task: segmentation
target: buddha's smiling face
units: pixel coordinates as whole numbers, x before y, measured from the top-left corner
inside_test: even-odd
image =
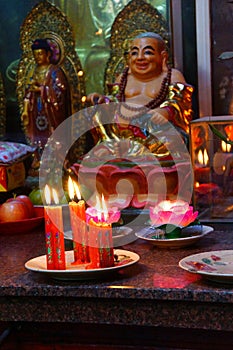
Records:
[[[161,74],[162,72],[163,62],[166,53],[163,49],[162,52],[158,40],[154,38],[145,37],[143,38],[138,38],[133,41],[131,47],[129,54],[129,65],[131,73],[136,76],[144,76],[148,78],[152,78]]]

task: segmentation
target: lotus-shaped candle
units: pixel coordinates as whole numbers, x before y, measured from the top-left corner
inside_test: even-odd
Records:
[[[88,223],[91,218],[96,222],[100,221],[101,218],[102,220],[103,222],[106,219],[102,219],[103,216],[102,214],[100,219],[99,211],[96,208],[92,207],[88,207],[86,211],[87,221]],[[118,222],[121,216],[121,212],[116,208],[112,207],[108,212],[108,217],[106,221],[110,224]]]
[[[150,218],[152,225],[165,231],[165,235],[169,238],[175,238],[180,236],[181,230],[182,228],[187,226],[191,223],[196,219],[198,215],[197,211],[193,212],[193,207],[189,205],[189,203],[182,200],[165,200],[160,202],[153,207],[150,207]]]
[[[92,206],[88,208],[87,208],[86,212],[87,222],[89,222],[91,218],[92,219],[96,222],[100,222],[100,221],[109,223],[110,224],[117,222],[118,222],[121,216],[121,213],[117,207],[112,207],[108,209],[106,202],[105,202],[102,197],[102,203],[97,196],[96,201],[96,206]]]

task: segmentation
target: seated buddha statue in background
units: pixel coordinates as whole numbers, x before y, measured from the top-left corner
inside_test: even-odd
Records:
[[[106,181],[102,171],[101,191],[104,191],[105,182],[110,181],[109,191],[115,186],[118,179],[122,178],[122,165],[121,160],[131,163],[131,178],[133,178],[132,169],[137,170],[134,184],[138,184],[137,188],[140,192],[149,191],[141,185],[149,181],[144,181],[140,176],[145,176],[147,180],[152,173],[156,173],[155,167],[162,167],[166,177],[168,190],[173,196],[177,191],[177,163],[188,163],[189,154],[187,147],[189,136],[189,124],[192,118],[192,99],[193,87],[186,82],[182,73],[176,69],[168,67],[168,53],[165,42],[160,35],[152,32],[146,32],[139,35],[132,40],[128,54],[128,65],[117,79],[115,83],[110,86],[112,90],[110,96],[104,96],[94,92],[89,95],[87,99],[93,106],[93,110],[90,114],[93,119],[93,126],[92,133],[96,145],[85,159],[94,162],[100,160],[104,164],[104,159],[113,160],[114,168],[103,165],[102,170],[106,167]],[[83,165],[83,172],[87,178],[88,169]],[[142,173],[139,177],[139,168],[143,163]],[[128,176],[127,165],[123,176]],[[77,166],[75,170],[80,172],[82,167]],[[184,174],[187,174],[187,169],[183,169]],[[102,108],[98,109],[100,103]]]
[[[88,96],[88,100],[93,104],[109,103],[110,101],[121,102],[117,108],[114,118],[114,123],[106,126],[106,132],[109,136],[113,135],[126,138],[137,138],[137,142],[140,138],[144,145],[150,145],[152,153],[163,154],[163,147],[152,143],[150,132],[154,133],[167,129],[167,122],[170,122],[180,133],[187,144],[188,139],[189,125],[193,115],[192,106],[192,99],[193,87],[187,84],[182,73],[176,69],[168,67],[168,52],[164,41],[161,36],[155,33],[147,32],[139,35],[132,41],[128,55],[128,65],[123,72],[117,79],[115,84],[110,84],[112,96],[104,96],[97,93],[93,93]],[[108,122],[108,121],[95,116],[95,125],[101,125]],[[103,127],[97,130],[96,141],[99,142],[103,133]]]

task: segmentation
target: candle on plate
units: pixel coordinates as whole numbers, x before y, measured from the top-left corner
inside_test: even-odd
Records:
[[[110,267],[114,265],[113,243],[112,240],[112,224],[108,221],[109,217],[108,211],[103,196],[102,197],[102,204],[98,196],[96,199],[96,207],[91,209],[90,212],[91,213],[89,221],[89,247],[90,263],[87,267],[87,269],[91,269],[100,268]]]
[[[62,206],[58,205],[59,202],[58,198],[57,193],[53,188],[51,196],[51,190],[47,184],[45,187],[45,199],[47,204],[44,208],[45,218],[45,228],[46,246],[46,250],[47,270],[62,270],[66,269],[65,255],[64,238],[63,224],[62,213]],[[52,201],[52,194],[55,205],[51,205]]]
[[[87,234],[85,205],[85,201],[81,199],[81,194],[78,186],[69,176],[68,182],[68,186],[69,196],[71,200],[69,203],[70,219],[71,223],[71,227],[73,235],[74,262],[71,264],[81,264],[89,262],[88,239]],[[77,201],[74,200],[75,196],[77,199]]]

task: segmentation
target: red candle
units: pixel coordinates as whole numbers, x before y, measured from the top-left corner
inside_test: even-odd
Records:
[[[44,207],[45,226],[45,230],[46,250],[47,270],[54,270],[55,268],[55,255],[54,236],[52,230],[52,224],[50,218],[50,217],[48,214],[48,206]]]
[[[64,236],[63,226],[62,211],[62,207],[58,205],[48,205],[44,207],[45,211],[45,232],[46,244],[46,248],[47,270],[62,270],[66,269],[65,257]],[[50,191],[46,185],[45,194],[47,204],[51,204],[51,200]],[[55,191],[53,196],[56,196]],[[54,200],[57,201],[57,199]]]
[[[112,240],[112,224],[107,222],[108,215],[107,210],[103,198],[102,199],[102,209],[97,208],[96,212],[98,213],[97,217],[90,218],[89,223],[89,248],[90,264],[85,268],[89,269],[110,267],[114,265],[113,243]]]
[[[101,268],[101,264],[99,250],[99,237],[100,224],[95,222],[93,219],[90,219],[89,224],[89,250],[90,260],[90,264],[88,264],[86,268],[89,269]]]
[[[72,200],[69,204],[71,227],[73,235],[74,262],[71,264],[81,264],[89,262],[88,239],[87,234],[85,205],[85,201],[81,199],[81,195],[77,185],[73,182],[71,178],[69,178],[68,183],[69,191],[69,195]],[[76,192],[76,197],[78,198],[78,202],[74,202],[74,192]]]
[[[102,256],[101,267],[110,267],[114,265],[114,256],[113,249],[112,230],[112,225],[109,223],[105,223],[107,222],[103,223],[102,224],[102,229],[101,227],[102,232],[101,237],[102,235],[102,240],[103,252]]]

